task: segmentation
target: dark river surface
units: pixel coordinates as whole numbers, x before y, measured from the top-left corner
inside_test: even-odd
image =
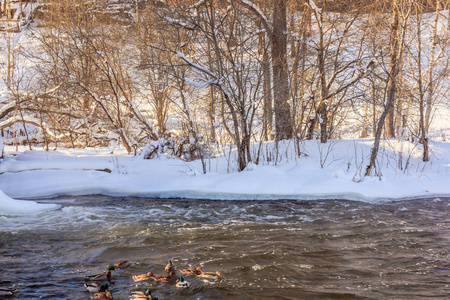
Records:
[[[30,217],[0,217],[0,287],[16,285],[17,293],[13,299],[91,299],[83,284],[83,276],[103,271],[107,264],[129,259],[132,263],[129,268],[113,272],[111,289],[114,299],[129,299],[132,291],[150,289],[158,299],[450,299],[450,198],[436,198],[374,203],[338,200],[296,201],[245,201],[165,200],[95,196],[53,198],[42,202],[62,204],[62,209]],[[200,266],[206,271],[220,271],[225,277],[221,280],[205,279],[189,276],[184,278],[191,284],[189,289],[180,289],[169,283],[157,284],[151,281],[135,283],[131,276],[151,271],[160,275],[170,258],[178,269]]]

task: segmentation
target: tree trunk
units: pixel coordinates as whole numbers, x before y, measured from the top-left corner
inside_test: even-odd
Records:
[[[316,116],[320,118],[319,122],[321,130],[321,142],[326,144],[327,140],[327,106],[324,100],[328,95],[328,88],[326,76],[325,65],[325,58],[324,35],[322,26],[323,22],[323,16],[321,13],[318,17],[320,21],[318,25],[318,38],[319,42],[317,56],[319,74],[320,82],[321,101],[319,104]]]
[[[421,66],[422,62],[421,55],[422,57],[422,41],[421,28],[420,23],[422,18],[420,17],[424,10],[419,10],[421,11],[417,11],[416,24],[417,30],[418,52],[417,60],[418,68],[418,77],[419,99],[419,111],[420,115],[419,122],[420,136],[421,136],[420,140],[423,145],[423,162],[429,161],[428,150],[428,140],[426,130],[426,125],[424,113],[424,93],[423,89],[422,68]]]
[[[435,16],[432,29],[431,44],[431,49],[429,66],[428,73],[428,91],[426,101],[426,107],[424,129],[426,133],[428,133],[430,124],[431,113],[433,96],[434,90],[433,73],[433,69],[436,62],[435,54],[436,50],[437,40],[437,29],[440,11],[441,1],[437,0]],[[450,20],[450,15],[449,18]]]
[[[274,1],[273,18],[272,49],[272,63],[273,73],[274,95],[275,127],[277,141],[285,139],[290,139],[293,135],[290,106],[288,102],[289,96],[288,67],[287,69],[287,19],[286,14],[287,10],[286,6],[287,0],[281,0],[277,1]]]
[[[22,0],[20,0],[18,6],[19,6],[18,11],[18,20],[21,20],[22,18],[23,13],[22,8]]]
[[[325,102],[322,102],[322,103],[319,109],[320,122],[321,134],[321,143],[326,143],[328,138],[327,126],[328,118],[327,106]]]
[[[394,121],[394,111],[397,83],[396,79],[399,71],[398,61],[400,48],[399,37],[399,16],[398,9],[395,1],[394,6],[393,18],[391,26],[390,45],[390,61],[388,79],[386,98],[386,102],[384,110],[383,115],[386,114],[385,120],[386,132],[386,138],[392,138],[395,136]],[[380,127],[380,119],[377,126]]]
[[[311,140],[315,137],[314,136],[315,121],[315,116],[310,116],[308,121],[307,134],[306,138],[307,140]]]
[[[372,149],[370,158],[370,162],[366,169],[365,176],[369,176],[374,168],[378,152],[383,128],[388,117],[388,114],[393,112],[395,100],[396,78],[399,70],[398,61],[398,54],[400,50],[399,35],[398,33],[399,29],[399,18],[397,4],[397,0],[393,4],[394,6],[393,17],[391,25],[390,46],[390,56],[389,75],[387,89],[386,103],[383,111],[380,117],[379,116],[375,138],[374,145]]]
[[[261,45],[263,53],[263,84],[264,106],[263,122],[264,124],[264,136],[265,140],[273,140],[273,112],[272,89],[272,85],[271,78],[269,52],[266,46],[264,37],[262,37]]]
[[[12,65],[13,67],[11,48],[11,35],[9,31],[7,34],[8,35],[7,40],[7,82],[7,89],[10,90],[11,90],[12,86]]]

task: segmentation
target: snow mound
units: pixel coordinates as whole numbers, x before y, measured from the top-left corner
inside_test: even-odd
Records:
[[[33,201],[17,200],[11,198],[5,194],[0,189],[0,215],[14,216],[15,215],[25,215],[38,213],[57,209],[61,206],[54,204],[40,204]]]

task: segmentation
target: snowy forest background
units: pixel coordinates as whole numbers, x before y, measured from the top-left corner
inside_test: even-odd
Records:
[[[242,171],[249,165],[269,163],[288,156],[286,146],[298,157],[306,155],[303,144],[308,140],[317,140],[321,165],[333,151],[333,141],[342,139],[371,138],[372,150],[360,167],[360,173],[376,174],[379,142],[384,139],[407,141],[415,149],[420,149],[422,161],[429,161],[429,139],[446,141],[450,132],[450,70],[449,66],[450,21],[448,15],[450,2],[446,0],[303,1],[277,0],[53,0],[32,1],[2,0],[0,30],[0,127],[3,144],[50,148],[124,147],[128,153],[154,158],[162,153],[188,161],[199,159],[203,162],[213,156],[234,154],[235,170]],[[202,172],[208,172],[204,162]]]

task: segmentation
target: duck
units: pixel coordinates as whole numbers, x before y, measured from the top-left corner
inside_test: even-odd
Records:
[[[113,300],[113,297],[111,293],[107,288],[104,292],[100,292],[93,294],[95,295],[90,298],[94,299],[111,300]]]
[[[173,273],[177,272],[176,271],[176,268],[174,264],[173,264],[171,260],[170,259],[167,265],[166,264],[165,270],[168,274]]]
[[[0,298],[2,297],[6,297],[13,296],[14,294],[17,290],[15,288],[9,287],[0,287]]]
[[[212,272],[206,272],[204,271],[199,267],[195,268],[181,269],[180,271],[181,273],[186,276],[193,275],[204,278],[217,278],[215,279],[223,278],[223,276],[220,271]]]
[[[198,268],[193,268],[181,269],[180,271],[183,275],[187,276],[192,275],[199,275],[204,272],[203,271],[200,267],[196,267]]]
[[[155,275],[151,272],[147,272],[149,273],[138,275],[132,276],[132,277],[135,282],[142,281],[151,280],[151,279],[157,282],[172,282],[176,281],[178,277],[177,276],[174,272],[168,273],[170,274]]]
[[[84,285],[88,291],[92,293],[105,292],[109,287],[108,283],[104,283],[102,284],[98,282],[94,281],[87,281],[89,282],[85,282]]]
[[[177,279],[176,287],[181,288],[189,288],[190,285],[189,282],[185,281],[183,277],[182,276],[178,276],[180,277]]]
[[[148,280],[152,279],[157,282],[171,282],[176,281],[178,277],[176,274],[176,268],[170,259],[169,261],[165,268],[165,272],[168,274],[156,275],[155,275],[151,272],[149,272],[145,274],[137,275],[133,276],[133,280],[136,281],[141,281]]]
[[[90,275],[86,276],[84,280],[87,281],[106,281],[104,280],[110,281],[111,277],[111,271],[115,270],[115,267],[113,266],[108,266],[104,272],[92,275]]]
[[[118,269],[124,269],[130,266],[131,264],[130,262],[126,260],[121,260],[123,261],[116,262],[114,265],[115,268]]]
[[[145,292],[141,291],[136,291],[132,292],[132,296],[131,296],[130,300],[141,300],[145,299],[158,300],[158,298],[152,296],[151,292],[148,288]]]
[[[149,273],[138,275],[136,275],[132,276],[132,277],[135,282],[142,281],[150,280],[153,276],[153,273],[151,272],[147,272]]]

